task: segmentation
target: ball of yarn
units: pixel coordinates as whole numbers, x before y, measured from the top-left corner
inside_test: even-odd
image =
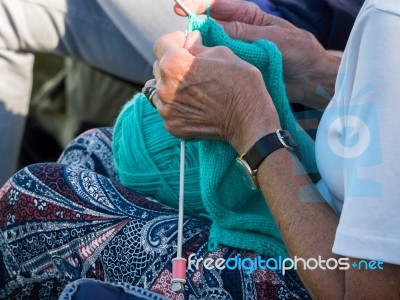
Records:
[[[165,130],[163,121],[158,113],[143,94],[139,93],[124,106],[116,121],[114,129],[113,146],[115,164],[121,184],[140,192],[174,208],[178,208],[179,198],[180,152],[180,140],[170,134]],[[205,215],[206,211],[201,199],[199,171],[199,154],[197,142],[187,142],[186,147],[185,174],[185,198],[191,200],[185,202],[185,212],[194,216]]]

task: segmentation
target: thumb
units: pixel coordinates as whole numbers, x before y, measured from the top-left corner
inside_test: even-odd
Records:
[[[202,38],[199,31],[196,30],[196,31],[191,32],[187,35],[186,40],[184,46],[184,48],[188,50],[192,55],[195,55],[201,53],[205,47],[202,44]]]

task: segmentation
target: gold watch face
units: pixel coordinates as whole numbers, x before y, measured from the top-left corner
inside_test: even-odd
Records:
[[[245,160],[243,160],[241,156],[236,159],[236,162],[244,180],[249,187],[253,190],[255,190],[259,189],[259,184],[256,175],[256,171],[253,171]]]

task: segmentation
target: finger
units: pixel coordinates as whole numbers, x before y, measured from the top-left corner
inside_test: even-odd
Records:
[[[276,26],[292,29],[297,27],[294,25],[286,20],[268,13],[263,13],[260,19],[259,18],[257,24],[255,23],[247,22],[243,22],[249,24],[263,26]]]
[[[154,78],[158,81],[160,81],[161,77],[160,72],[159,62],[160,61],[156,60],[153,65],[153,74]]]
[[[229,22],[236,21],[248,24],[263,26],[268,26],[293,27],[293,25],[285,20],[282,19],[264,12],[255,4],[249,1],[235,0],[209,0],[210,13],[213,18],[220,21],[227,21]],[[195,13],[202,14],[206,12],[206,0],[181,0],[185,5]],[[178,15],[185,16],[186,14],[179,5],[175,5],[174,10]]]
[[[243,18],[246,17],[237,11],[239,10],[244,10],[244,12],[254,10],[258,6],[251,5],[253,4],[247,5],[249,3],[237,0],[209,0],[209,9],[212,17],[219,20],[237,20],[234,18]],[[205,14],[207,9],[207,1],[203,0],[182,0],[185,6],[189,8],[193,13],[200,14]],[[175,4],[174,9],[177,14],[183,16],[187,15],[185,11],[177,4]],[[247,8],[252,6],[252,9]]]
[[[181,0],[181,1],[192,13],[201,14],[205,13],[206,9],[206,1],[204,0],[197,0],[187,1]],[[175,13],[181,16],[187,16],[187,14],[183,8],[178,4],[175,4],[173,7]]]
[[[186,3],[181,0],[173,0],[177,3],[174,5],[174,9],[177,14],[183,16],[189,16],[197,13],[195,12],[197,11],[192,10]],[[192,3],[189,4],[192,6]]]
[[[282,40],[290,35],[291,35],[291,30],[277,26],[256,26],[242,23],[238,22],[220,22],[229,36],[235,39],[243,40],[248,41],[253,41],[263,39],[271,41],[279,45]]]
[[[157,82],[156,79],[151,79],[147,81],[144,86],[142,90],[142,91],[146,88],[152,86],[156,86]]]
[[[159,59],[167,52],[172,49],[177,48],[183,48],[184,44],[185,44],[186,38],[185,34],[182,32],[178,31],[172,33],[166,34],[164,35],[155,42],[154,48],[154,52],[157,58]]]
[[[241,7],[246,7],[246,5],[243,6],[243,1],[239,0],[208,0],[210,1],[202,0],[180,0],[184,5],[194,13],[199,14],[205,14],[207,9],[207,3],[209,7],[212,17],[217,18],[224,19],[228,18],[229,19],[234,16]],[[185,11],[178,4],[174,4],[174,9],[177,14],[183,16],[187,15]]]
[[[186,49],[193,55],[195,56],[197,54],[202,52],[205,47],[202,44],[202,38],[200,32],[196,30],[192,32],[187,35],[186,40],[184,47]]]
[[[217,20],[230,22],[234,21],[252,25],[261,26],[277,26],[287,28],[292,28],[295,26],[287,21],[283,19],[270,14],[266,13],[260,9],[257,5],[249,1],[239,1],[235,10],[228,12],[221,9],[215,9],[214,12],[211,8],[211,16]],[[232,8],[232,6],[229,7]]]
[[[152,98],[152,102],[153,106],[157,109],[158,112],[160,110],[163,104],[163,103],[158,96],[157,91]]]

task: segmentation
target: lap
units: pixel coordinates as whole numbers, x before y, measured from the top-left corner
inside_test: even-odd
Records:
[[[153,199],[123,187],[113,178],[112,167],[106,169],[101,163],[112,157],[111,148],[106,147],[112,131],[104,129],[91,132],[78,138],[74,148],[67,148],[60,162],[66,162],[69,156],[69,164],[56,163],[32,165],[18,172],[0,191],[0,244],[2,255],[0,266],[0,296],[12,295],[17,296],[30,295],[30,298],[57,297],[67,283],[80,278],[92,278],[110,282],[124,282],[160,293],[174,299],[179,299],[171,291],[171,260],[176,256],[177,212]],[[273,299],[277,298],[304,299],[307,295],[296,274],[291,271],[284,276],[278,271],[257,269],[248,276],[245,270],[211,269],[188,269],[185,297],[215,299]],[[196,254],[196,258],[256,257],[256,254],[223,247],[212,253],[206,251],[209,227],[196,219],[185,217],[183,255]],[[86,155],[86,159],[79,159],[80,155]],[[76,159],[72,159],[73,152]]]

